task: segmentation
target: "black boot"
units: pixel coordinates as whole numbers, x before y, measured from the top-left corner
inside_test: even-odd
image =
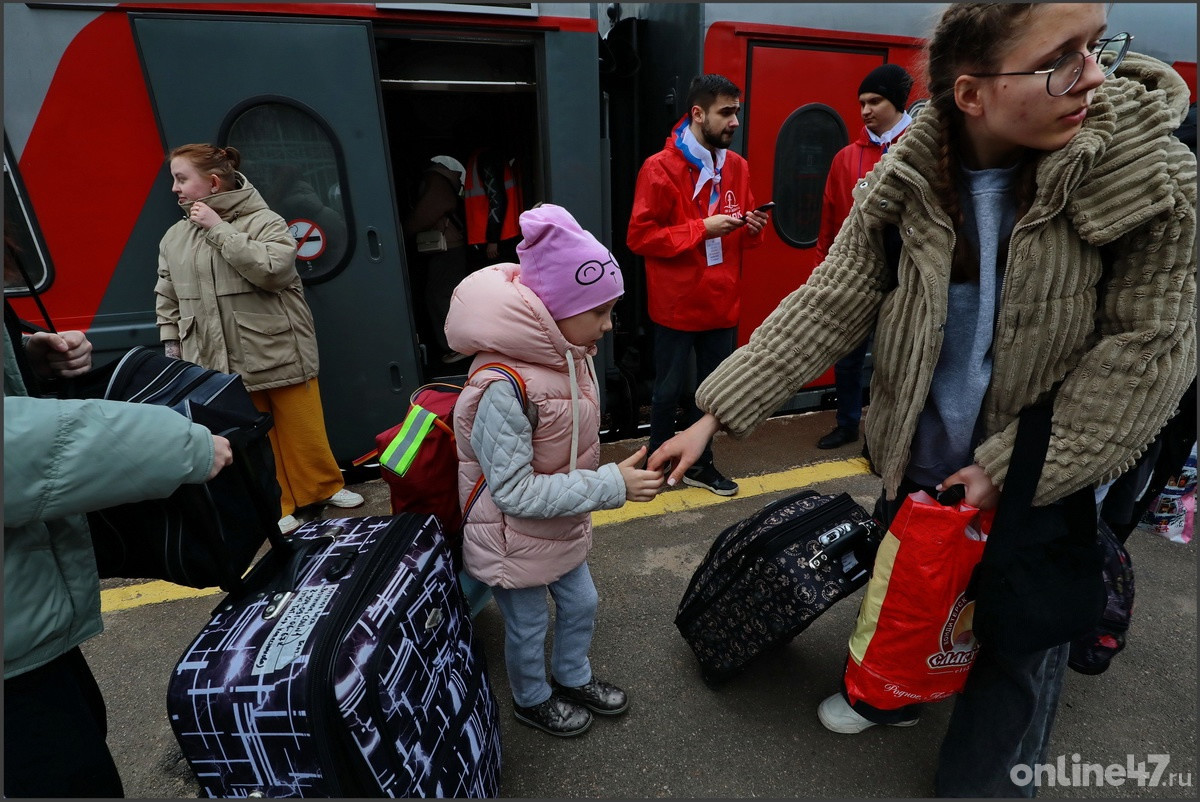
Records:
[[[617,715],[626,711],[629,703],[627,694],[617,686],[597,679],[593,676],[589,682],[579,687],[566,687],[552,679],[551,684],[555,694],[585,707],[598,714],[605,715]]]
[[[555,736],[566,737],[580,734],[588,729],[592,721],[592,715],[584,708],[572,701],[564,698],[555,691],[545,702],[529,707],[521,707],[514,702],[514,715],[521,722]]]
[[[817,444],[818,449],[832,449],[857,441],[859,434],[857,427],[846,427],[838,425],[831,432],[820,439]]]

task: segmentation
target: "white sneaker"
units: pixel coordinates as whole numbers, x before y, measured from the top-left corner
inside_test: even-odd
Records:
[[[831,731],[844,734],[857,734],[877,724],[855,712],[840,692],[836,693],[824,700],[818,707],[818,717],[823,726]],[[895,723],[889,726],[906,727],[915,725],[919,720],[919,716],[908,720]]]
[[[341,508],[352,508],[360,506],[364,503],[364,497],[360,495],[344,488],[325,501],[325,503]]]
[[[288,534],[298,529],[301,525],[300,521],[290,514],[280,519],[278,524],[281,534]]]

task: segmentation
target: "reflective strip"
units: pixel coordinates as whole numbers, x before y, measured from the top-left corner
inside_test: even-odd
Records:
[[[512,173],[510,168],[506,166],[505,171],[505,177],[503,182],[503,186],[506,192],[516,187],[517,183]],[[483,196],[486,192],[485,188],[480,185],[468,187],[465,192],[464,197],[475,198]]]
[[[436,414],[414,404],[405,419],[399,431],[381,455],[380,465],[403,477],[415,458],[420,446],[437,418]]]

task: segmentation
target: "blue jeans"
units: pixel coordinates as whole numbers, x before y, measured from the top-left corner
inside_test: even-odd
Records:
[[[493,594],[505,622],[505,660],[514,701],[518,706],[529,707],[539,704],[551,696],[551,689],[546,677],[545,646],[549,617],[546,595],[548,590],[555,603],[555,629],[551,663],[552,676],[562,685],[575,687],[588,683],[592,677],[588,655],[594,630],[598,596],[586,562],[577,567],[550,585],[516,589],[493,587]]]
[[[723,360],[733,352],[736,342],[737,327],[696,332],[675,330],[656,323],[653,325],[655,375],[653,388],[648,453],[653,454],[656,449],[675,434],[677,408],[686,391],[694,392],[695,387],[688,382],[688,374],[693,353],[696,361],[696,385],[704,381]],[[690,426],[701,418],[702,414],[693,401],[689,401],[684,417],[684,427]],[[712,464],[713,458],[710,440],[696,465]]]
[[[834,366],[835,386],[837,398],[836,424],[841,427],[857,430],[860,424],[862,409],[862,373],[865,360],[872,338],[870,334],[859,346],[836,362]]]

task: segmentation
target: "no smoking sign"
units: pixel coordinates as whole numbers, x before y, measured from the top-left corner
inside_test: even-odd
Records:
[[[316,259],[324,252],[326,245],[324,233],[316,223],[310,220],[300,218],[289,222],[289,233],[298,243],[296,258],[301,260],[308,261]]]

